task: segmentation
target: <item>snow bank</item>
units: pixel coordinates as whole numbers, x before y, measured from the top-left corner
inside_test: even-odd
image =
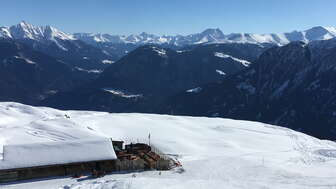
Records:
[[[113,148],[112,143],[110,139],[106,138],[107,139],[93,140],[80,140],[61,142],[39,143],[26,144],[14,145],[5,145],[3,148],[3,160],[0,161],[0,170],[7,169],[22,168],[40,166],[50,165],[65,164],[71,163],[104,160],[116,159],[116,155]]]

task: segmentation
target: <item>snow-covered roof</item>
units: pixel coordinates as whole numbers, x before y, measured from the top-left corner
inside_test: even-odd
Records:
[[[3,146],[3,160],[0,159],[0,170],[23,168],[40,166],[53,165],[73,163],[80,162],[84,162],[116,159],[117,158],[113,148],[112,141],[107,138],[102,138],[95,140],[76,140],[60,142],[35,143],[29,144],[23,144],[7,145]]]

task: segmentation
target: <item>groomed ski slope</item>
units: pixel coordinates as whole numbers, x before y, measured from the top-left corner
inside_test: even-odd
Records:
[[[0,103],[0,154],[4,144],[24,144],[34,142],[71,141],[81,139],[91,139],[103,137],[110,137],[127,141],[146,140],[150,132],[151,142],[168,154],[179,159],[184,168],[184,172],[178,169],[164,172],[153,171],[123,174],[113,174],[97,179],[79,179],[66,178],[48,179],[0,185],[1,189],[35,188],[60,189],[160,189],[186,189],[240,188],[253,189],[324,188],[329,189],[336,188],[336,143],[329,141],[324,141],[285,128],[254,122],[215,118],[174,116],[130,113],[126,114],[112,114],[101,112],[67,111],[61,111],[49,108],[33,107],[15,103]]]

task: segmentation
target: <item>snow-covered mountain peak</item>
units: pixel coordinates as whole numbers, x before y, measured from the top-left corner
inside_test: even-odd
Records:
[[[34,26],[25,21],[22,21],[15,26],[20,27],[24,29],[24,28],[28,29],[29,28],[34,28]]]
[[[24,20],[20,22],[16,25],[14,26],[19,27],[23,29],[30,30],[37,29],[38,27],[39,26],[35,26],[31,24],[26,21],[24,21]]]
[[[143,32],[138,35],[145,37],[151,36],[155,36],[154,35],[144,32]]]
[[[222,31],[218,28],[212,29],[214,28],[210,28],[205,30],[200,34],[207,35],[209,35],[219,37],[224,37],[224,35]]]
[[[12,26],[9,28],[12,36],[13,38],[20,39],[24,38],[33,39],[39,38],[43,36],[43,33],[41,29],[42,28],[36,27],[24,21],[23,21],[18,24],[13,26]]]
[[[331,27],[327,27],[317,26],[318,27],[314,27],[305,31],[305,36],[309,41],[316,40],[325,40],[333,38],[336,36],[335,28]]]
[[[57,38],[64,40],[74,40],[75,38],[71,35],[69,35],[53,27],[48,25],[43,28],[44,30],[44,37],[48,39],[52,39]]]
[[[312,32],[321,32],[325,33],[330,32],[332,33],[333,32],[331,31],[336,29],[333,27],[316,26],[311,28],[307,30],[304,31],[309,32],[309,31]]]
[[[21,21],[19,24],[11,26],[12,27],[2,27],[0,30],[0,36],[2,37],[18,39],[23,39],[42,40],[53,40],[56,38],[64,40],[75,40],[72,36],[65,33],[51,26],[35,26],[25,21]]]
[[[221,30],[217,28],[218,29],[207,29],[200,33],[199,34],[189,35],[189,40],[195,41],[194,44],[198,44],[214,42],[217,43],[221,41],[225,40],[225,36]]]

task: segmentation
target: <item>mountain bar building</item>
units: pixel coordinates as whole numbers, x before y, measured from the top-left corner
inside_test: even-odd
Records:
[[[95,140],[78,140],[59,142],[39,143],[12,145],[7,145],[3,146],[3,157],[0,161],[0,182],[8,182],[29,179],[48,177],[79,175],[85,173],[89,173],[95,170],[100,170],[105,173],[116,171],[126,171],[152,169],[167,170],[170,168],[171,160],[162,158],[156,153],[151,151],[151,147],[146,144],[137,144],[125,145],[126,149],[123,148],[123,141],[113,141],[108,138],[100,138]]]

